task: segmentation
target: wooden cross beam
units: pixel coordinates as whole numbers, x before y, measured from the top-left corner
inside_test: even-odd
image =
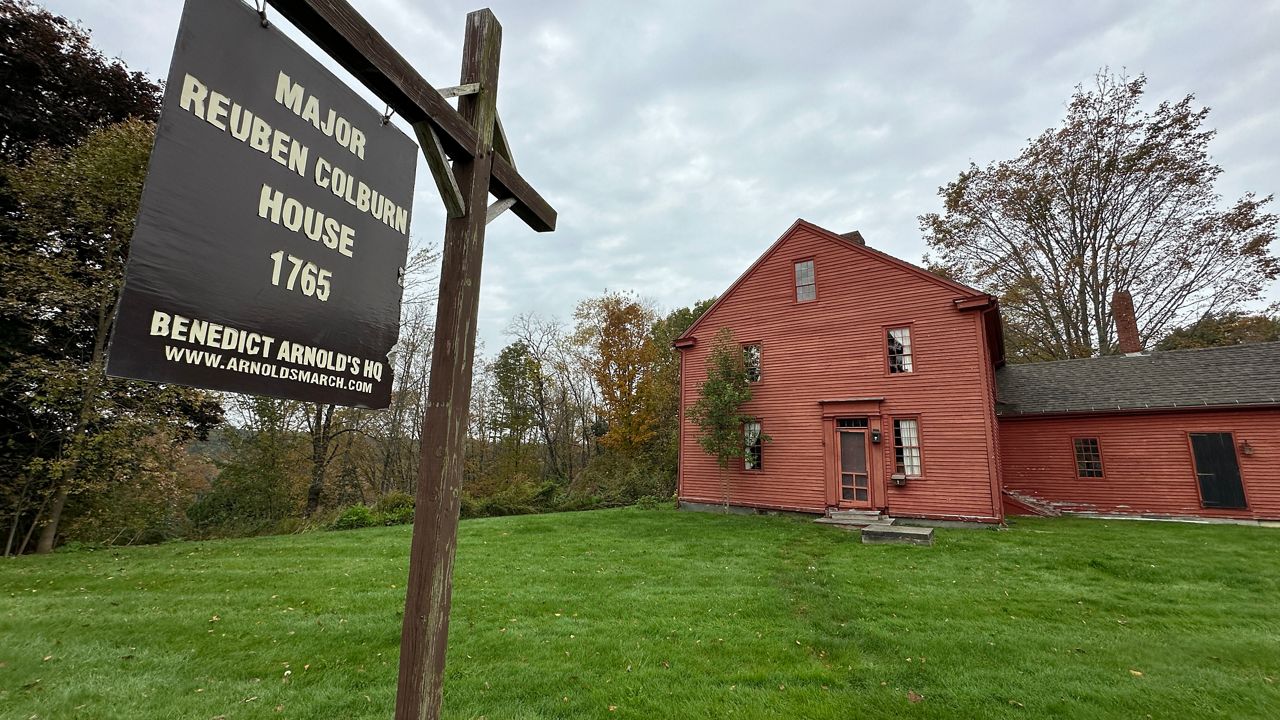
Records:
[[[536,231],[552,231],[557,214],[515,170],[511,152],[495,108],[502,28],[488,9],[468,14],[460,83],[441,92],[430,85],[344,0],[268,0],[284,16],[413,125],[449,216],[446,224],[431,369],[422,434],[414,527],[412,536],[395,713],[396,720],[434,720],[439,718],[459,512],[463,458],[468,424],[485,225],[508,207]],[[458,97],[457,111],[445,102],[445,94]],[[498,200],[489,206],[490,193]]]
[[[443,154],[454,160],[474,158],[488,148],[482,146],[483,136],[446,102],[445,97],[429,83],[345,0],[268,0],[272,6],[414,127],[421,144],[427,148],[416,125],[426,122],[436,134]],[[554,231],[557,213],[517,172],[509,157],[500,155],[494,162],[487,190],[499,200],[516,199],[512,211],[534,230],[541,232]],[[438,186],[442,181],[433,164],[432,170]],[[453,218],[455,210],[446,199],[446,208]],[[465,81],[451,91],[470,84]]]

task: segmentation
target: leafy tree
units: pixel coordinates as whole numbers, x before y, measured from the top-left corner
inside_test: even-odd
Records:
[[[6,250],[0,257],[0,483],[0,500],[11,523],[6,552],[43,525],[38,549],[51,548],[67,500],[110,474],[99,460],[112,457],[127,465],[119,452],[103,452],[107,439],[129,437],[128,424],[155,422],[161,432],[173,421],[175,442],[204,431],[221,417],[217,404],[197,392],[108,381],[102,377],[100,362],[152,134],[149,124],[135,122],[107,128],[131,117],[152,121],[159,115],[160,86],[94,50],[84,29],[26,0],[0,0],[0,161],[0,239]]]
[[[541,375],[539,366],[525,343],[518,341],[503,348],[489,368],[493,378],[490,399],[491,407],[489,414],[491,427],[499,432],[513,466],[507,470],[523,467],[526,441],[534,428],[536,408],[534,395],[537,382]]]
[[[655,356],[646,389],[646,401],[650,412],[657,420],[652,453],[655,470],[666,473],[673,492],[678,458],[680,399],[680,353],[672,345],[673,341],[687,330],[714,302],[716,298],[709,298],[688,307],[675,309],[653,324],[649,340],[655,350]]]
[[[699,385],[699,398],[690,406],[688,414],[690,421],[699,428],[698,442],[705,452],[714,457],[719,465],[722,483],[725,487],[724,500],[728,504],[726,472],[733,461],[745,458],[747,453],[743,432],[743,424],[751,419],[740,412],[740,407],[751,399],[752,394],[740,347],[729,328],[722,328],[717,335],[706,362],[707,379]],[[761,441],[767,441],[763,435]]]
[[[92,132],[82,144],[68,149],[42,148],[33,152],[25,165],[4,168],[17,209],[4,223],[18,240],[0,262],[0,317],[7,329],[21,328],[5,338],[0,379],[5,405],[5,466],[26,490],[34,487],[44,499],[38,553],[52,549],[68,498],[91,487],[93,477],[110,477],[113,465],[93,461],[121,455],[99,452],[113,427],[134,423],[168,430],[178,442],[202,435],[221,420],[221,407],[212,395],[195,390],[107,379],[104,375],[105,351],[154,130],[149,122],[130,120]]]
[[[612,292],[579,303],[575,311],[575,342],[585,350],[589,370],[600,392],[600,415],[607,428],[599,440],[605,447],[629,456],[636,456],[655,436],[658,421],[645,401],[645,385],[658,351],[650,340],[650,330],[657,317],[656,311],[648,304],[628,294]]]
[[[1064,123],[1032,140],[1016,158],[980,167],[973,164],[953,182],[939,189],[945,212],[922,215],[919,220],[929,247],[947,273],[1002,297],[1013,359],[1081,358],[1115,350],[1114,324],[1109,305],[1113,290],[1131,290],[1142,339],[1145,343],[1198,316],[1230,312],[1258,296],[1266,283],[1280,275],[1280,265],[1269,249],[1277,231],[1277,217],[1264,211],[1273,197],[1258,198],[1251,193],[1223,209],[1214,185],[1222,171],[1207,154],[1214,131],[1202,127],[1209,109],[1193,107],[1194,96],[1160,104],[1150,113],[1140,107],[1147,79],[1111,75],[1105,69],[1096,76],[1093,88],[1076,87]]]
[[[1261,314],[1252,315],[1239,312],[1231,312],[1218,315],[1206,315],[1189,325],[1176,329],[1156,345],[1157,350],[1173,350],[1227,346],[1247,343],[1280,341],[1280,316]]]
[[[297,428],[298,417],[316,409],[316,404],[249,395],[233,395],[228,398],[241,427],[225,429],[230,450],[209,490],[187,510],[189,518],[200,535],[230,535],[259,532],[284,518],[297,514],[303,506],[309,485],[307,470],[308,444]]]

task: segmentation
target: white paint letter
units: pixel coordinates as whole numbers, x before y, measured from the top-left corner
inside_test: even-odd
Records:
[[[283,72],[279,72],[275,94],[275,100],[289,108],[296,114],[301,115],[305,90],[303,86],[292,83],[290,77]]]
[[[199,117],[204,118],[204,100],[208,93],[207,87],[191,75],[186,74],[180,99],[180,107],[191,112]]]
[[[261,218],[268,219],[274,223],[279,224],[282,205],[284,196],[282,192],[274,191],[270,186],[263,184],[260,196],[259,215]]]
[[[271,126],[259,117],[254,117],[249,145],[256,150],[264,153],[268,153],[270,149]]]
[[[150,332],[151,336],[167,336],[169,331],[170,319],[170,315],[159,311],[153,311],[153,317]]]
[[[364,150],[366,138],[365,134],[360,130],[353,127],[352,132],[350,148],[351,152],[355,154],[363,160],[365,156]]]
[[[229,98],[213,90],[209,97],[209,109],[204,119],[210,124],[219,129],[225,131],[227,128],[223,120],[227,117]]]

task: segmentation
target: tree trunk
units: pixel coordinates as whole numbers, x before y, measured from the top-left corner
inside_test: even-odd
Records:
[[[313,464],[311,481],[308,489],[305,516],[310,517],[319,507],[325,484],[328,459],[328,449],[332,438],[330,432],[335,405],[316,403],[312,430],[312,458]]]
[[[15,542],[21,521],[22,514],[25,509],[31,483],[31,478],[28,476],[25,480],[13,515],[13,519],[6,543],[4,554],[5,557],[10,557],[13,553]]]
[[[60,486],[55,495],[49,511],[49,519],[42,529],[36,546],[36,554],[44,554],[52,552],[62,514],[69,492],[67,485],[64,481]]]
[[[81,447],[87,437],[90,418],[93,413],[100,382],[105,376],[105,347],[111,323],[114,306],[105,303],[98,306],[98,321],[91,361],[85,381],[78,418],[71,439],[72,464],[70,472],[58,481],[48,521],[41,531],[36,550],[38,554],[51,552],[58,532],[60,521],[72,484],[79,475]]]
[[[31,538],[39,524],[49,500],[47,496],[37,511],[20,545],[17,550],[17,555],[25,554],[26,549],[29,545]]]

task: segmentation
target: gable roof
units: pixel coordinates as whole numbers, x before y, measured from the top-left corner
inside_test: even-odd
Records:
[[[799,229],[805,229],[853,251],[862,253],[906,270],[923,278],[953,291],[963,298],[985,298],[994,302],[994,298],[982,292],[937,275],[915,265],[801,219],[797,220],[723,292],[676,340],[677,342],[693,337],[694,333],[706,318],[723,302],[768,258],[775,252]]]
[[[997,414],[1003,417],[1058,413],[1101,412],[1121,410],[1280,405],[1280,341],[1214,348],[1144,353],[1004,366],[996,372],[998,388]]]

